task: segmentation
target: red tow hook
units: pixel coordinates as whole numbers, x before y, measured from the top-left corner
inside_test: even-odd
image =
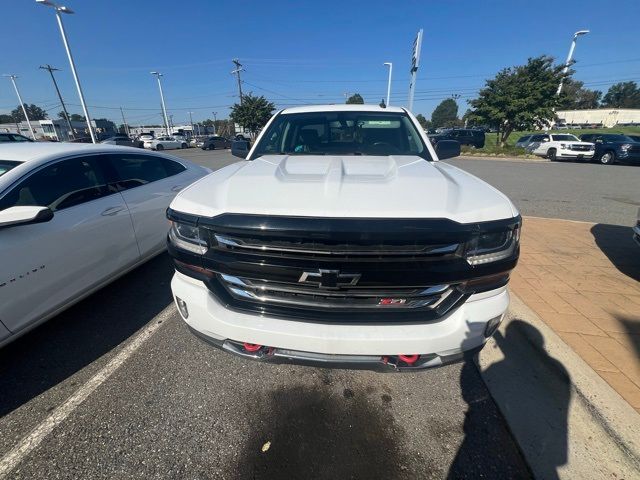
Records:
[[[418,354],[406,355],[401,355],[403,354],[397,356],[402,361],[409,365],[413,364],[419,359],[419,355]]]
[[[249,352],[256,352],[262,348],[262,345],[248,343],[244,342],[243,345],[244,349]]]

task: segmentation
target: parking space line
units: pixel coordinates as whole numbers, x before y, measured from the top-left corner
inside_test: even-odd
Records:
[[[59,406],[42,422],[36,427],[0,460],[0,479],[6,478],[11,471],[30,453],[60,424],[121,366],[134,353],[156,332],[175,311],[175,307],[172,303],[162,311],[113,358],[97,373],[70,396],[63,404]]]

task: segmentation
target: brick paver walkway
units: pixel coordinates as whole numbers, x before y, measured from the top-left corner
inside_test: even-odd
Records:
[[[514,292],[533,310],[607,382],[640,413],[640,248],[632,239],[631,227],[584,223],[550,219],[524,218],[520,263],[513,274],[510,285]]]

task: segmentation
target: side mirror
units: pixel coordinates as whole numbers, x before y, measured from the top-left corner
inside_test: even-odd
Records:
[[[248,155],[249,151],[249,143],[245,140],[237,140],[232,142],[231,151],[232,155],[241,158],[245,159]]]
[[[440,140],[435,146],[435,151],[437,155],[439,160],[442,160],[459,156],[461,152],[460,142],[453,140]]]
[[[47,222],[51,220],[54,215],[52,210],[48,207],[34,206],[16,206],[0,211],[0,228],[6,228],[15,226]]]

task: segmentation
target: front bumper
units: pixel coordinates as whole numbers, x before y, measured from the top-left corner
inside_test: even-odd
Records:
[[[640,152],[631,152],[627,150],[618,150],[616,153],[616,157],[618,161],[629,163],[640,163]]]
[[[564,159],[591,159],[594,157],[595,151],[591,150],[592,151],[582,151],[562,150],[558,150],[555,158]]]
[[[345,322],[326,323],[285,319],[233,311],[224,307],[201,281],[176,272],[172,280],[173,295],[186,303],[188,316],[181,315],[190,328],[201,337],[230,353],[257,360],[279,363],[283,362],[380,370],[418,369],[432,367],[463,360],[464,356],[481,349],[486,341],[485,331],[490,320],[503,317],[509,303],[509,294],[505,287],[473,295],[461,306],[443,317],[429,322],[379,323],[356,324]],[[402,355],[419,354],[420,359],[411,365],[397,359]],[[266,346],[257,352],[248,352],[241,347],[245,343]]]

